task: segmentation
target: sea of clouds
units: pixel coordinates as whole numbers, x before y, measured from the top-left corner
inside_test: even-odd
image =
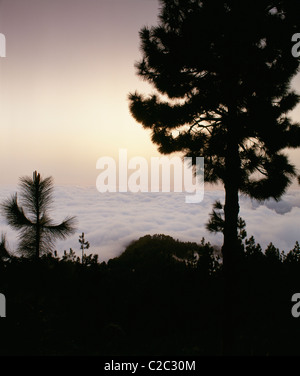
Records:
[[[184,241],[200,242],[203,237],[213,245],[222,246],[222,234],[213,235],[206,231],[205,226],[215,200],[224,201],[224,192],[220,190],[205,190],[203,202],[195,204],[186,204],[185,199],[187,193],[150,193],[101,193],[94,187],[63,186],[65,187],[55,187],[54,201],[51,216],[57,223],[67,216],[77,216],[77,232],[63,241],[57,240],[55,245],[59,255],[71,248],[80,256],[79,235],[84,231],[86,240],[90,242],[90,248],[86,253],[98,253],[100,261],[106,261],[120,254],[130,242],[146,234],[165,234]],[[271,241],[281,251],[288,251],[294,247],[296,241],[300,241],[300,190],[291,190],[283,196],[279,202],[268,200],[259,203],[243,196],[240,197],[240,215],[246,221],[248,238],[253,235],[257,243],[261,245],[264,250]],[[17,232],[6,225],[4,217],[0,214],[0,232],[6,233],[10,249],[15,251],[17,244]],[[18,187],[6,186],[0,189],[0,202],[18,190]]]

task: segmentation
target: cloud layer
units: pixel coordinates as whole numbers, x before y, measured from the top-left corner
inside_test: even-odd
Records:
[[[206,191],[202,202],[197,204],[185,204],[185,193],[100,193],[93,187],[55,187],[55,198],[51,215],[58,222],[70,215],[75,215],[78,221],[76,233],[64,241],[56,241],[56,249],[60,255],[71,247],[80,256],[78,237],[83,231],[91,246],[88,253],[98,253],[100,260],[105,261],[120,254],[130,242],[146,234],[162,233],[184,241],[200,242],[202,237],[216,245],[222,245],[222,234],[214,235],[207,232],[204,227],[215,200],[224,201],[224,191]],[[246,221],[248,238],[253,235],[257,241],[264,249],[271,242],[281,250],[288,251],[294,247],[296,241],[300,239],[300,190],[289,191],[279,202],[269,200],[259,203],[244,197],[240,197],[240,215]],[[11,250],[17,247],[17,233],[5,225],[4,217],[0,216],[0,231],[6,232]],[[0,196],[1,202],[17,190],[16,186],[1,187]]]

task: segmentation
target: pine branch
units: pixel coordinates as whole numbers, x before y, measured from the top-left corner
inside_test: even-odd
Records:
[[[17,194],[16,194],[11,197],[11,198],[6,200],[2,205],[2,210],[8,224],[9,225],[16,229],[20,229],[24,227],[32,227],[33,223],[27,218],[22,208],[19,207],[17,201]]]

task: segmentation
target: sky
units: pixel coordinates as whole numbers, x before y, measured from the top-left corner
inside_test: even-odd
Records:
[[[136,74],[134,63],[141,59],[139,32],[142,27],[156,25],[159,11],[159,0],[0,0],[0,32],[6,36],[6,58],[0,58],[0,115],[1,123],[0,156],[1,184],[16,184],[20,176],[31,175],[35,169],[45,176],[52,175],[57,185],[95,186],[97,176],[96,161],[103,156],[110,156],[117,159],[119,149],[127,149],[129,157],[142,156],[148,159],[159,154],[150,139],[150,132],[144,129],[130,116],[127,97],[129,93],[137,90],[143,93],[149,93],[154,90],[148,83],[141,80]],[[290,152],[291,161],[300,169],[300,150]],[[300,104],[293,113],[295,120],[300,119]],[[293,81],[294,87],[300,89],[300,74]]]
[[[127,149],[128,158],[139,156],[148,159],[159,155],[150,138],[150,132],[143,129],[130,115],[127,98],[129,93],[137,90],[143,93],[152,93],[152,87],[137,76],[134,63],[141,59],[139,32],[142,27],[156,25],[159,6],[158,0],[0,0],[0,32],[6,36],[6,58],[0,58],[0,114],[1,124],[0,151],[0,200],[14,192],[21,176],[31,176],[35,169],[44,176],[53,176],[56,189],[54,218],[60,221],[67,215],[76,215],[79,221],[77,233],[65,242],[58,242],[57,246],[60,251],[71,248],[78,249],[78,234],[85,232],[92,249],[106,259],[118,254],[129,242],[145,234],[164,233],[183,240],[200,241],[203,236],[212,243],[221,244],[221,239],[206,232],[204,226],[214,200],[222,197],[223,191],[213,191],[208,187],[202,202],[195,205],[186,204],[181,194],[141,194],[100,194],[95,187],[98,174],[96,164],[100,157],[108,156],[117,159],[120,149]],[[248,235],[252,235],[265,247],[271,240],[284,251],[293,248],[299,232],[300,196],[299,184],[294,183],[279,204],[271,200],[259,204],[241,197],[241,215],[246,219]],[[15,232],[8,228],[1,216],[0,231],[6,232],[12,248],[16,243]],[[300,150],[288,152],[291,161],[300,171]],[[293,80],[292,86],[300,93],[300,73]],[[291,114],[294,121],[300,121],[300,104]]]
[[[96,162],[102,156],[117,157],[120,148],[127,148],[129,156],[144,156],[148,158],[159,154],[150,141],[149,133],[136,123],[129,113],[127,96],[136,90],[149,91],[150,86],[137,77],[134,64],[141,56],[139,49],[139,30],[146,25],[151,26],[157,22],[158,0],[1,0],[0,5],[0,32],[6,36],[6,57],[0,60],[0,109],[1,127],[0,156],[1,180],[3,184],[15,184],[20,176],[29,175],[35,170],[54,177],[56,184],[69,185],[95,185],[97,175]]]

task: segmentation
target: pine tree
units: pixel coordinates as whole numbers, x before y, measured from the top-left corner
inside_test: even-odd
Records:
[[[13,228],[19,231],[19,241],[18,251],[27,257],[33,257],[38,258],[43,254],[47,254],[53,250],[53,241],[57,238],[64,239],[75,231],[75,217],[67,217],[61,224],[54,225],[48,214],[53,198],[53,181],[51,177],[43,179],[36,170],[33,174],[33,178],[27,177],[20,178],[21,202],[22,206],[19,207],[17,193],[5,201],[2,205],[2,210],[8,224]],[[25,214],[24,208],[28,212]]]
[[[178,152],[188,157],[204,156],[205,160],[204,176],[207,183],[223,183],[225,194],[224,214],[223,269],[229,292],[236,284],[236,273],[239,248],[238,231],[239,205],[239,194],[242,193],[259,200],[271,197],[279,200],[297,173],[283,150],[300,146],[300,126],[289,118],[287,113],[299,103],[299,95],[292,90],[290,84],[299,67],[299,58],[293,57],[291,38],[300,28],[300,5],[298,0],[241,0],[160,0],[161,5],[158,25],[150,28],[145,27],[140,31],[142,58],[136,65],[138,76],[152,84],[156,92],[148,97],[136,92],[129,95],[131,115],[146,129],[151,129],[151,138],[163,155]]]
[[[83,265],[84,258],[85,254],[84,256],[84,251],[85,249],[89,249],[90,245],[88,241],[85,241],[85,237],[83,232],[81,236],[80,234],[79,237],[80,248],[82,252],[82,263]]]

